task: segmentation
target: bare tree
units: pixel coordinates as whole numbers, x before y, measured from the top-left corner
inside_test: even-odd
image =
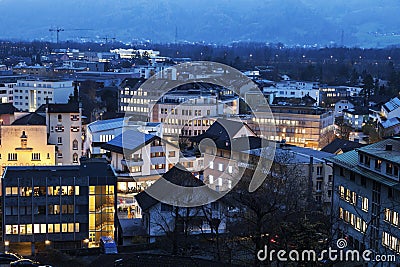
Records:
[[[315,238],[315,234],[325,228],[322,215],[314,204],[312,193],[312,184],[304,169],[309,165],[297,164],[294,154],[288,150],[276,155],[271,169],[262,185],[252,193],[248,192],[248,185],[254,171],[248,169],[235,189],[226,196],[237,209],[228,228],[231,234],[235,237],[231,240],[236,246],[238,250],[247,251],[247,257],[242,255],[242,259],[247,265],[252,258],[254,266],[260,264],[256,256],[257,251],[262,250],[265,245],[283,248],[294,247],[298,248],[306,245],[309,250],[319,242]]]

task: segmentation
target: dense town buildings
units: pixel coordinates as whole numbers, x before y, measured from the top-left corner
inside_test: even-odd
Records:
[[[396,139],[388,139],[341,154],[333,158],[327,160],[333,164],[334,178],[333,212],[334,216],[333,225],[334,238],[346,238],[350,246],[361,251],[366,249],[370,249],[376,253],[390,253],[395,254],[399,252],[399,248],[398,244],[400,236],[398,228],[398,215],[400,211],[398,205],[399,163],[398,159],[400,141]]]
[[[116,178],[112,169],[103,159],[82,160],[80,165],[72,166],[31,166],[7,167],[2,178],[2,219],[4,227],[3,232],[3,240],[8,241],[12,248],[12,243],[31,243],[33,252],[35,252],[35,244],[42,244],[56,248],[80,248],[86,246],[99,246],[100,236],[111,236],[117,239],[116,194]]]

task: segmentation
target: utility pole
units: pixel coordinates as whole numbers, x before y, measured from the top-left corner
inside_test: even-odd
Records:
[[[58,45],[59,41],[59,33],[60,31],[64,31],[64,29],[57,27],[55,28],[50,28],[49,31],[52,32],[56,32],[56,42]]]

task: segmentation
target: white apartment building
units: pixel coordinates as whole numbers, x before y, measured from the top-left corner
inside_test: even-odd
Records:
[[[119,48],[121,49],[116,49],[110,50],[111,53],[118,54],[120,58],[125,59],[131,59],[139,57],[155,57],[160,55],[160,52],[158,51],[153,50],[137,49],[125,49]]]
[[[49,80],[18,80],[16,85],[14,87],[14,96],[13,102],[15,107],[23,111],[27,111],[32,112],[36,111],[40,106],[46,103],[46,98],[48,101],[48,103],[67,103],[70,95],[73,94],[74,87],[73,86],[73,81]]]
[[[354,107],[354,106],[350,101],[346,100],[341,100],[336,103],[335,102],[334,113],[334,117],[344,116],[343,115],[343,110],[349,109],[353,109]]]
[[[320,98],[319,83],[317,82],[290,81],[289,81],[281,81],[272,86],[266,87],[263,88],[263,93],[275,93],[275,97],[296,98],[300,98],[304,97],[308,95],[317,101],[315,105],[317,106],[320,105]]]
[[[49,136],[48,139],[48,143],[56,145],[56,165],[79,165],[79,159],[82,155],[83,142],[82,137],[82,123],[81,108],[79,108],[78,103],[72,103],[70,104],[53,104],[43,105],[37,112],[45,112],[47,128]]]

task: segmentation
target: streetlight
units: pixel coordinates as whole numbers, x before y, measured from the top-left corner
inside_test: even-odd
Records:
[[[87,238],[83,240],[84,248],[88,248],[89,240],[88,238]]]
[[[5,248],[5,252],[8,252],[10,243],[9,241],[4,241]]]
[[[50,246],[51,245],[51,241],[49,240],[45,240],[45,246],[47,250]]]

